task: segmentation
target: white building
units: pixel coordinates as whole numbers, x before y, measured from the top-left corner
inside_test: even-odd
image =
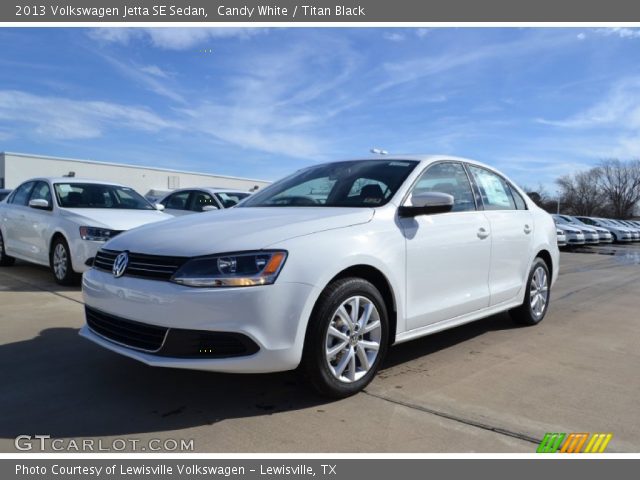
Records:
[[[35,177],[49,177],[72,176],[79,178],[95,179],[117,183],[132,187],[141,194],[156,198],[162,194],[177,188],[200,187],[216,187],[249,191],[269,185],[268,181],[158,168],[85,160],[62,158],[6,152],[0,152],[0,188],[13,189],[25,180]]]

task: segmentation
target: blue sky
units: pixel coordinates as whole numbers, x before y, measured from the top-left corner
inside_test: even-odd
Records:
[[[520,184],[552,186],[556,176],[590,166],[605,157],[636,158],[640,155],[640,30],[625,28],[431,28],[299,28],[281,29],[206,28],[108,29],[64,28],[3,28],[0,37],[0,150],[121,162],[273,180],[313,162],[367,155],[370,147],[381,147],[392,153],[444,153],[472,157],[501,169]]]

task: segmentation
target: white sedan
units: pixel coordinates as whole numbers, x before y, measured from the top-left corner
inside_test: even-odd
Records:
[[[248,192],[207,187],[194,187],[175,190],[161,199],[158,203],[165,207],[164,212],[173,216],[180,216],[184,215],[215,210],[220,210],[233,207],[252,194]]]
[[[51,267],[56,282],[65,285],[72,284],[78,280],[79,274],[89,269],[97,252],[105,242],[124,231],[145,224],[173,218],[162,213],[131,188],[115,184],[64,177],[60,178],[37,178],[22,183],[0,205],[0,266],[10,266],[16,258]]]
[[[233,209],[185,216],[125,233],[108,242],[98,254],[93,268],[82,276],[87,322],[80,334],[105,348],[154,366],[229,372],[269,372],[289,370],[302,365],[313,385],[323,394],[341,398],[359,391],[372,380],[390,346],[506,311],[518,322],[528,325],[539,324],[548,310],[551,286],[557,277],[559,256],[554,221],[506,177],[488,166],[469,160],[445,156],[402,157],[335,162],[306,168],[258,192]]]

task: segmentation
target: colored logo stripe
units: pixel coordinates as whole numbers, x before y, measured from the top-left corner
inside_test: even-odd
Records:
[[[610,433],[600,433],[598,434],[594,434],[588,444],[584,452],[585,453],[603,453],[611,439],[613,435]]]
[[[565,433],[547,433],[540,444],[536,452],[539,453],[554,453],[557,451],[566,435]]]
[[[594,433],[589,440],[590,433],[546,433],[536,451],[538,453],[603,453],[613,437],[613,433]],[[586,442],[587,444],[586,448],[582,450]]]
[[[573,433],[569,434],[560,451],[560,453],[578,453],[581,451],[582,447],[589,437],[589,433]]]

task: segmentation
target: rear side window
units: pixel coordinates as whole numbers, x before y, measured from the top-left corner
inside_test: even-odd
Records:
[[[30,194],[35,182],[26,182],[18,187],[15,192],[8,202],[17,205],[27,205]]]
[[[453,162],[442,162],[429,167],[416,184],[412,194],[426,192],[436,192],[449,194],[454,197],[454,205],[452,211],[471,211],[476,210],[476,207],[473,192],[469,180],[462,164]]]
[[[525,200],[512,185],[509,185],[516,207],[519,210],[527,210],[527,206]]]
[[[499,176],[488,170],[473,165],[469,165],[469,169],[474,178],[482,197],[485,210],[515,210],[516,206],[514,198],[511,194],[511,190],[506,181]]]

